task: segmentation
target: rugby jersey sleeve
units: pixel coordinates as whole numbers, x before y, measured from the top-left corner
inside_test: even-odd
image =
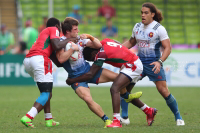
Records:
[[[134,32],[136,28],[137,23],[138,24],[137,22],[132,30],[132,36],[130,37],[134,38],[135,37],[135,33]]]
[[[104,62],[105,61],[107,57],[105,52],[103,51],[99,51],[96,56],[95,59],[94,64],[96,64],[98,66],[102,67]]]
[[[48,27],[50,36],[50,39],[59,38],[59,30],[55,27]]]
[[[157,29],[160,40],[161,41],[168,39],[169,39],[169,38],[168,34],[166,30],[163,26],[159,26],[158,29]]]

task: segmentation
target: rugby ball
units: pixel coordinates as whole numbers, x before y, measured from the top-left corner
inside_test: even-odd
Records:
[[[70,56],[69,60],[73,61],[77,61],[79,56],[79,51],[74,51],[74,53]],[[72,43],[75,44],[72,42],[68,42],[66,46],[66,51],[70,49],[72,47]]]

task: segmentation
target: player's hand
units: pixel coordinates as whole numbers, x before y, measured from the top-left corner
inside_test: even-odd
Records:
[[[94,37],[92,35],[88,34],[81,34],[80,37],[82,39],[91,39],[89,40],[94,41]]]
[[[151,70],[154,71],[155,74],[158,74],[160,72],[160,68],[161,66],[159,62],[157,61],[154,62],[149,65],[154,65],[153,69]]]
[[[66,80],[66,84],[71,85],[73,84],[73,80],[69,78]]]
[[[75,51],[79,51],[79,49],[78,45],[75,44],[75,43],[72,43],[72,47],[71,45],[72,49],[74,49]]]
[[[82,34],[80,35],[80,39],[84,40],[82,39],[87,39],[87,38],[86,34]]]

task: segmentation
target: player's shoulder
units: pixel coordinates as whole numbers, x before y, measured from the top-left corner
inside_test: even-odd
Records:
[[[60,36],[60,41],[62,41],[66,39],[65,35],[64,37],[63,35],[61,38]]]
[[[162,25],[160,23],[156,30],[162,32],[162,31],[166,31],[166,28]]]

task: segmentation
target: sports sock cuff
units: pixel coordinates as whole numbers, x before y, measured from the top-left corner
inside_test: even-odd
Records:
[[[34,107],[32,107],[30,111],[27,113],[29,116],[34,118],[38,113],[37,109]],[[27,115],[27,117],[28,117],[28,116]],[[30,117],[30,119],[31,119],[31,118]]]
[[[50,113],[45,113],[45,119],[52,119],[52,114]]]
[[[108,119],[110,119],[104,114],[105,115],[100,118],[104,121]]]
[[[149,109],[149,105],[148,107],[145,103],[144,106],[143,106],[139,109],[144,110],[147,106]]]
[[[128,97],[130,93],[128,92],[127,92],[123,94],[120,94],[121,97],[127,99],[128,99]]]
[[[173,95],[171,93],[169,96],[165,98],[165,99],[167,103],[168,104],[172,103],[175,99]]]

